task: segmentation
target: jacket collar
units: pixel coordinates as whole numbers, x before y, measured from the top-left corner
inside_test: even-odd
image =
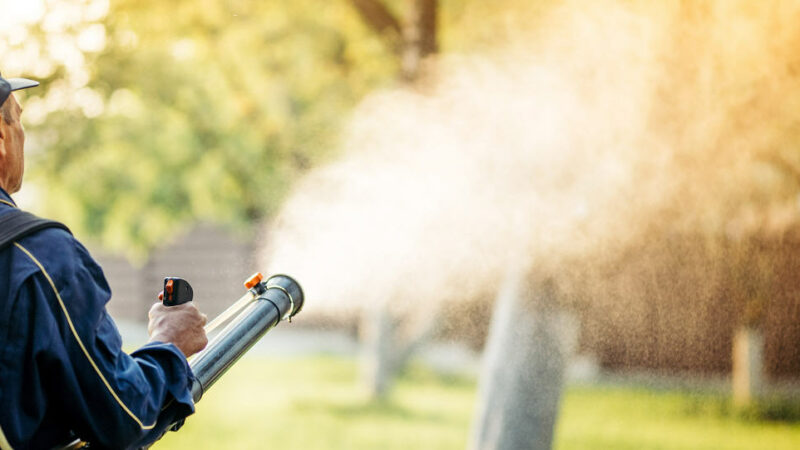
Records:
[[[0,188],[0,204],[11,206],[16,208],[17,206],[16,204],[7,192],[1,187]]]

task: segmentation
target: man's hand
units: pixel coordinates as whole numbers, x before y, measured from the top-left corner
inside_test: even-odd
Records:
[[[153,305],[149,312],[148,332],[150,336],[150,342],[157,341],[172,343],[178,347],[187,358],[203,349],[207,344],[208,340],[203,327],[207,321],[206,315],[199,312],[192,302],[166,307],[159,302]]]

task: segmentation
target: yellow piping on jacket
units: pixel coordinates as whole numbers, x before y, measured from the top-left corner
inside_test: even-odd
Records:
[[[70,317],[67,309],[53,281],[41,263],[25,248],[15,241],[14,245],[26,254],[40,269],[52,288],[54,292],[72,333],[78,344],[97,374],[112,396],[126,413],[144,430],[148,430],[155,427],[155,423],[148,425],[144,425],[142,421],[125,405],[113,389],[104,376],[84,345],[77,332]]]

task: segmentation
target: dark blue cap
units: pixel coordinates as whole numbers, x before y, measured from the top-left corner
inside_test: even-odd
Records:
[[[39,82],[32,80],[21,78],[16,78],[4,79],[0,74],[0,105],[1,107],[10,95],[12,91],[34,87],[39,85]]]

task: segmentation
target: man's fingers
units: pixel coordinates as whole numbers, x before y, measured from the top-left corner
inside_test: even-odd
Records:
[[[204,348],[208,342],[203,327],[207,322],[207,316],[199,311],[191,301],[183,304],[172,306],[165,306],[160,303],[153,304],[149,312],[148,331],[152,340],[174,343],[187,357],[192,354]]]
[[[158,307],[162,304],[160,303],[154,303],[151,307],[148,313],[148,317],[151,321],[153,318],[157,313]]]

